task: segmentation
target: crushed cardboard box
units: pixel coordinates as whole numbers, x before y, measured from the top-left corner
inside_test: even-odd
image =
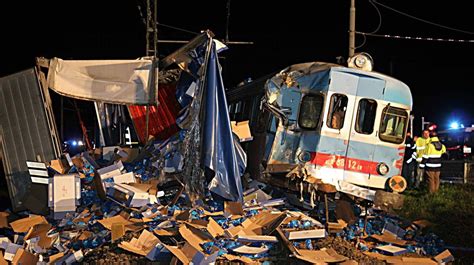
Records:
[[[156,245],[160,242],[158,238],[153,235],[153,233],[152,233],[147,230],[143,230],[139,237],[137,238],[132,238],[132,240],[128,242],[125,241],[120,243],[118,246],[121,248],[139,255],[146,256],[151,252]]]
[[[348,259],[348,258],[337,253],[335,250],[331,249],[323,249],[319,250],[297,250],[298,253],[296,255],[297,258],[314,264],[329,263],[337,263],[342,262]]]
[[[24,233],[28,232],[30,228],[37,224],[46,224],[48,223],[44,216],[37,215],[30,215],[29,217],[20,219],[10,223],[10,225],[15,233]]]

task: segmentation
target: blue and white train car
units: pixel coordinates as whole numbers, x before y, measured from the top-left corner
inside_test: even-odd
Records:
[[[391,187],[402,191],[406,186],[406,181],[400,176],[403,163],[404,145],[409,119],[409,114],[412,108],[412,98],[409,86],[396,79],[379,73],[327,63],[313,62],[294,65],[283,70],[267,80],[264,86],[260,114],[256,115],[251,113],[246,118],[250,118],[255,140],[249,147],[249,164],[254,160],[263,161],[267,173],[273,174],[294,172],[286,176],[298,176],[309,183],[317,184],[323,183],[333,185],[337,190],[373,201],[376,189],[387,189]],[[230,109],[231,115],[245,100],[235,100]],[[256,116],[256,121],[251,120]]]

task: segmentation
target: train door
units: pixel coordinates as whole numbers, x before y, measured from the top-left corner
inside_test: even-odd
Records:
[[[367,76],[358,75],[358,81],[354,101],[351,119],[351,124],[348,136],[346,150],[346,157],[344,165],[344,180],[351,183],[371,187],[375,185],[379,186],[384,184],[380,184],[373,183],[381,179],[376,177],[377,173],[377,167],[378,161],[375,162],[374,155],[378,141],[378,126],[380,117],[377,115],[380,102],[383,97],[385,82],[384,80]],[[385,181],[380,182],[385,183]]]
[[[311,150],[312,156],[310,163],[315,167],[309,167],[309,172],[321,178],[323,182],[337,185],[344,177],[344,167],[351,124],[354,106],[355,97],[359,80],[358,76],[348,73],[332,70],[329,89],[328,88],[327,98],[324,110],[324,122],[321,131],[321,136],[317,145]]]

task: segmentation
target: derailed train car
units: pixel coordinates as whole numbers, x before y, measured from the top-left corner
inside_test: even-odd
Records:
[[[231,118],[238,120],[249,119],[254,139],[247,147],[248,155],[248,170],[253,177],[274,183],[284,183],[288,186],[309,186],[314,188],[324,186],[373,201],[377,189],[391,189],[402,192],[406,186],[406,181],[400,176],[403,160],[405,135],[408,127],[409,113],[412,108],[412,97],[409,87],[401,81],[380,73],[328,63],[313,62],[293,65],[274,75],[237,88],[228,92],[228,99]]]

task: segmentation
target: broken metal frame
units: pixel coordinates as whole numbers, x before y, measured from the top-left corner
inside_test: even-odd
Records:
[[[47,124],[49,125],[49,129],[51,134],[53,146],[54,146],[55,155],[58,159],[61,155],[62,151],[61,144],[61,140],[58,134],[57,127],[52,105],[52,101],[50,96],[48,84],[46,76],[44,72],[41,68],[49,66],[43,58],[36,58],[36,71],[38,78],[40,87],[40,91],[44,104],[47,117]]]

